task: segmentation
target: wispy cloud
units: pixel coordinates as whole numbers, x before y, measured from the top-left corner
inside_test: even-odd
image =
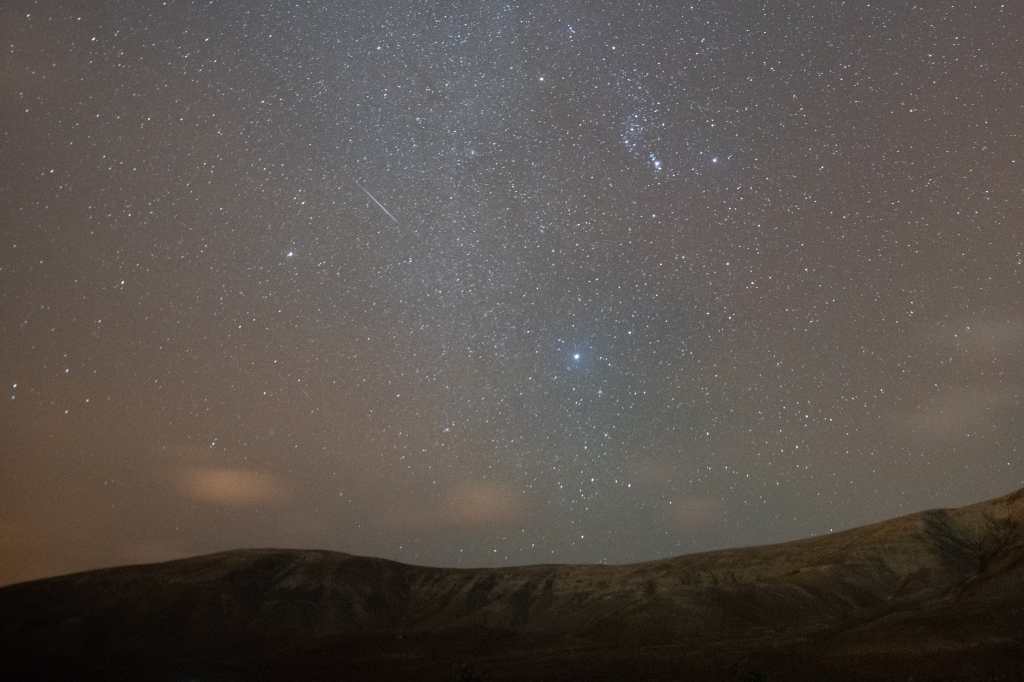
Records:
[[[520,517],[524,510],[519,496],[509,487],[486,481],[465,481],[455,486],[449,493],[447,502],[448,516],[451,522],[459,525],[476,526],[510,522]]]
[[[1024,350],[1024,318],[995,319],[986,317],[963,319],[955,323],[945,324],[940,327],[937,340],[942,344],[974,354],[989,356],[996,355],[1007,355]]]
[[[689,530],[697,530],[714,526],[720,523],[724,509],[724,505],[720,499],[703,496],[684,496],[673,499],[670,508],[670,517],[679,527]]]
[[[388,526],[406,529],[438,530],[448,528],[470,529],[504,525],[522,520],[527,510],[526,501],[517,489],[510,486],[484,480],[464,480],[453,483],[440,497],[406,496],[398,500],[379,518]]]
[[[283,501],[291,496],[290,487],[281,477],[265,472],[244,469],[211,467],[189,467],[182,471],[178,480],[178,490],[184,495],[197,501],[212,504],[241,507]]]
[[[916,409],[897,416],[898,423],[911,435],[940,440],[967,434],[971,431],[985,426],[988,421],[994,419],[997,412],[1016,403],[1019,391],[1016,387],[997,385],[953,386],[938,392]]]

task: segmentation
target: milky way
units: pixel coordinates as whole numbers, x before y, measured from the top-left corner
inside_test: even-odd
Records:
[[[629,561],[820,534],[924,508],[968,503],[1024,485],[1024,7],[1021,3],[621,2],[29,2],[17,0],[0,9],[2,163],[0,167],[0,375],[7,396],[0,411],[0,581],[246,546],[318,547],[437,565]]]

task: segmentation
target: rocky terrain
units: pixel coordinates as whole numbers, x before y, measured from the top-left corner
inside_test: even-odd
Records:
[[[326,551],[241,550],[165,563],[100,570],[0,588],[0,651],[7,679],[214,680],[858,680],[1024,680],[1024,490],[960,509],[928,511],[832,535],[778,545],[721,551],[628,565],[547,565],[490,569],[428,568]]]

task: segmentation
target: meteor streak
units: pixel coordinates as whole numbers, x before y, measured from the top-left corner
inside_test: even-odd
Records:
[[[364,187],[356,180],[355,184],[378,206],[396,225],[400,223],[398,220],[381,202],[377,200],[371,192]]]

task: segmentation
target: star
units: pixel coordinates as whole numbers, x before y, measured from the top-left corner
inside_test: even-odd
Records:
[[[620,3],[481,3],[472,13],[412,0],[375,3],[216,3],[202,11],[124,12],[121,2],[52,0],[52,18],[7,11],[13,136],[5,147],[3,261],[1,380],[8,385],[7,422],[26,424],[0,478],[5,518],[46,535],[68,555],[115,561],[134,539],[182,526],[181,537],[159,537],[178,547],[298,542],[425,563],[555,560],[629,562],[706,548],[814,534],[902,511],[953,502],[968,461],[972,491],[995,496],[1022,480],[1020,419],[1024,324],[1020,134],[1018,120],[1024,73],[1007,67],[1019,50],[1020,2],[988,15],[961,3],[916,3],[913,13],[848,1],[797,12],[792,3],[642,2],[623,12]],[[104,532],[77,536],[49,515],[46,467],[59,471],[71,508]],[[343,480],[352,524],[303,524],[330,513]],[[125,474],[117,491],[97,490],[93,469]],[[635,480],[639,507],[616,498],[615,480]],[[692,510],[666,515],[657,499],[689,500]],[[581,483],[594,495],[589,508],[571,503]],[[189,513],[212,494],[224,497],[205,514]],[[45,570],[68,569],[55,553]]]

